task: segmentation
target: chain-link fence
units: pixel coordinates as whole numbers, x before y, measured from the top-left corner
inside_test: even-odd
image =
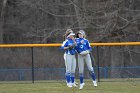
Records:
[[[64,51],[61,51],[59,47],[46,47],[42,48],[2,48],[0,49],[1,53],[0,60],[0,81],[30,81],[32,82],[42,80],[64,80],[65,78],[65,68],[63,56]],[[118,51],[119,48],[119,50],[125,47],[123,47],[117,46],[119,47],[113,46],[115,47],[106,46],[108,47],[94,47],[92,53],[92,59],[93,65],[95,72],[98,81],[105,81],[106,79],[110,80],[113,78],[117,79],[136,78],[140,78],[140,67],[139,62],[140,54],[136,52],[136,54],[134,51],[139,49],[139,47],[137,46],[133,46],[133,51]],[[84,75],[86,79],[90,78],[88,70],[85,64],[85,70]],[[76,78],[78,79],[79,78],[78,73],[78,67],[77,65],[76,74]]]

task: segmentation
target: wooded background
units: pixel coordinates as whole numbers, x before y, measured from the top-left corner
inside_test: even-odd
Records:
[[[67,28],[71,28],[75,33],[80,29],[86,30],[85,31],[88,39],[91,43],[96,42],[131,42],[140,41],[140,0],[0,0],[0,43],[2,44],[33,43],[63,43],[63,35]],[[140,46],[115,46],[113,47],[100,47],[100,66],[140,66]],[[4,49],[0,49],[0,68],[31,68],[31,48],[6,48],[8,49],[2,48]],[[35,63],[35,67],[40,68],[59,68],[64,67],[63,53],[59,47],[55,47],[51,48],[45,47],[47,48],[34,48]],[[93,50],[93,55],[95,58],[95,62],[96,64],[97,57],[96,50],[96,46]]]

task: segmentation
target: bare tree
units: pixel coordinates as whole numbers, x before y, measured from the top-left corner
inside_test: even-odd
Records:
[[[5,10],[7,4],[7,0],[3,0],[2,5],[1,15],[0,22],[0,40],[4,39],[3,38],[3,26],[5,21],[6,23],[5,25],[9,32],[10,33],[5,32],[6,36],[12,37],[11,42],[12,40],[18,43],[55,43],[55,42],[59,43],[63,41],[62,36],[66,29],[69,28],[73,29],[75,32],[80,29],[84,29],[85,30],[87,34],[87,38],[92,42],[115,42],[140,41],[140,20],[140,8],[138,4],[139,0],[8,0],[16,5],[9,5],[10,8],[7,8],[7,12],[6,13]],[[105,47],[101,47],[103,53],[102,53],[101,57],[104,62],[103,66],[110,66],[108,65],[115,66],[126,66],[130,63],[134,65],[135,64],[134,59],[135,57],[131,53],[135,53],[139,54],[140,52],[138,47],[133,48],[129,47],[111,47],[107,48]],[[126,63],[125,53],[129,54],[129,62]],[[7,13],[8,16],[7,16],[5,20],[4,14]],[[44,53],[46,57],[50,54]],[[16,39],[17,37],[22,38],[24,39]],[[53,62],[57,62],[58,57],[57,59]],[[14,35],[18,33],[20,35]],[[1,44],[4,41],[0,41]],[[45,64],[45,60],[44,58],[44,62]],[[138,64],[138,60],[136,63]],[[37,52],[39,51],[38,49]]]
[[[0,19],[0,43],[3,43],[3,30],[4,18],[5,10],[7,2],[7,0],[3,0],[1,12]]]

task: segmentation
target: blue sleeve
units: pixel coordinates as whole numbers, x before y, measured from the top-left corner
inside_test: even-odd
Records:
[[[92,49],[88,40],[87,39],[87,44],[86,42],[87,48],[88,50],[92,51]]]
[[[60,49],[64,49],[63,50],[65,49],[63,48],[68,46],[68,42],[66,41],[64,41]]]

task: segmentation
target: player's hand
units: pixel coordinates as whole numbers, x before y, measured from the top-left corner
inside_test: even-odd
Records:
[[[73,49],[74,47],[75,46],[71,45],[67,47],[70,49]]]

